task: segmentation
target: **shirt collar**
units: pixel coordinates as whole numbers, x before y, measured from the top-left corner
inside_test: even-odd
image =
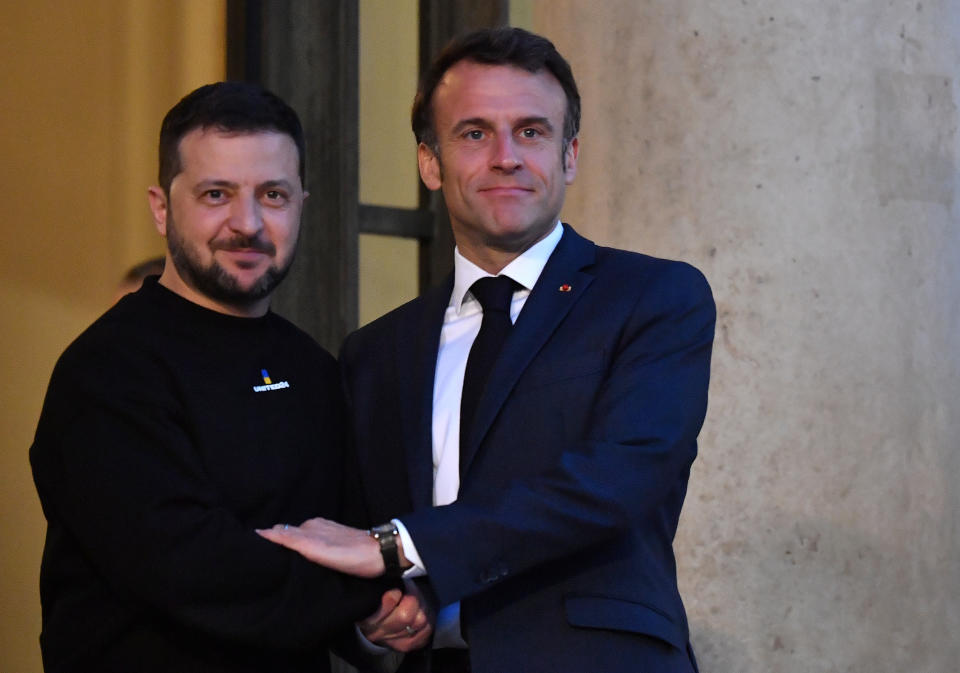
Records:
[[[545,237],[533,245],[508,264],[498,275],[506,275],[528,290],[532,290],[550,257],[564,233],[562,225],[559,220],[552,231]],[[459,249],[454,249],[454,286],[449,305],[455,308],[458,314],[469,289],[476,280],[492,275],[471,262],[460,254]]]

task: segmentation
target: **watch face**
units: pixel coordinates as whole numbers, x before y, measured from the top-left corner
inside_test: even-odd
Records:
[[[394,535],[394,536],[399,534],[399,532],[395,525],[390,523],[375,526],[371,529],[371,533],[378,539],[382,536]]]

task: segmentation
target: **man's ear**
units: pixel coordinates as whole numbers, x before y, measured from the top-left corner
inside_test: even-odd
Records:
[[[573,182],[577,172],[577,162],[579,150],[579,141],[578,137],[574,137],[567,145],[563,158],[564,164],[565,182],[568,186]]]
[[[442,175],[439,157],[432,148],[428,147],[425,143],[421,142],[418,146],[418,165],[421,178],[424,184],[429,190],[434,191],[440,189],[442,182]]]
[[[154,221],[157,230],[160,235],[165,237],[168,212],[168,202],[167,197],[163,189],[158,186],[152,186],[148,188],[148,202]]]

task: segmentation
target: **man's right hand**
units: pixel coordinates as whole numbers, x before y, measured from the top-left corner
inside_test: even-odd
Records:
[[[356,624],[364,636],[372,643],[401,652],[407,652],[421,648],[428,644],[433,631],[434,616],[421,592],[412,581],[406,580],[403,594],[398,588],[388,591],[382,596],[380,608],[371,616]]]

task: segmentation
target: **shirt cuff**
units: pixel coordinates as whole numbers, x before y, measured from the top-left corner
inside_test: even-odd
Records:
[[[403,578],[412,578],[426,575],[427,571],[418,553],[411,537],[402,522],[397,519],[392,519],[392,523],[397,527],[403,548],[403,553],[406,559],[414,565],[404,573]]]
[[[380,646],[368,640],[359,627],[355,624],[355,629],[358,642],[363,651],[369,654],[381,656],[392,651],[388,648]]]

